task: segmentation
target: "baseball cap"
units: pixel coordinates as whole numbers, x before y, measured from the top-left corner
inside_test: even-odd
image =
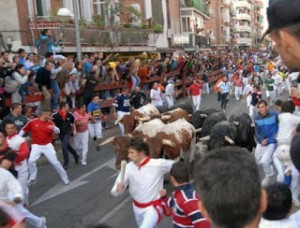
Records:
[[[293,139],[291,143],[290,152],[291,157],[292,161],[296,168],[300,171],[300,133],[298,133]]]
[[[267,34],[268,34],[273,30],[279,29],[299,23],[300,23],[300,0],[273,0],[269,2],[271,3],[267,9],[267,17],[269,24],[269,26],[267,30],[264,34],[261,40],[263,40]]]

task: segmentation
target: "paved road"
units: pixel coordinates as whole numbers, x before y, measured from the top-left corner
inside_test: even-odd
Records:
[[[47,218],[47,228],[82,228],[92,223],[105,223],[115,228],[123,227],[126,228],[132,228],[136,227],[129,197],[127,193],[117,199],[110,195],[110,190],[118,173],[114,168],[114,153],[111,145],[107,145],[97,152],[93,141],[91,141],[88,159],[88,165],[86,166],[71,164],[68,170],[68,173],[71,180],[71,185],[65,186],[61,183],[59,177],[48,163],[39,166],[38,173],[37,183],[30,187],[30,199],[31,205],[29,209],[36,214]],[[232,98],[228,105],[226,113],[228,116],[239,113],[246,112],[246,106],[245,99],[237,102]],[[214,107],[219,108],[220,104],[216,100],[216,95],[203,95],[201,107]],[[115,127],[103,131],[106,138],[119,133],[119,129]],[[159,227],[172,227],[170,218],[165,218],[162,222]],[[171,186],[167,184],[167,189],[172,190]]]

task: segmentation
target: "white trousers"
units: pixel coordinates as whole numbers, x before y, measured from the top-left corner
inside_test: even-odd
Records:
[[[200,109],[201,101],[201,95],[196,95],[198,96],[192,96],[193,104],[195,108],[195,112],[196,111]]]
[[[88,130],[84,132],[77,132],[77,133],[74,137],[74,143],[76,150],[80,151],[81,153],[81,162],[84,163],[86,162],[87,158],[88,150],[89,136],[89,132]]]
[[[102,121],[97,121],[93,123],[88,123],[88,127],[89,135],[92,139],[93,138],[95,137],[99,139],[102,139]]]
[[[157,227],[157,223],[159,218],[158,214],[156,210],[153,206],[151,206],[144,208],[140,208],[133,205],[133,209],[137,225],[138,225],[138,228],[155,228]]]
[[[15,207],[25,218],[26,223],[30,224],[32,228],[42,228],[43,226],[43,220],[39,217],[35,215],[32,213],[21,204],[17,204]]]
[[[270,91],[266,90],[266,96],[269,100],[270,98],[269,103],[271,103],[274,99],[275,95],[274,91]]]
[[[257,113],[257,108],[254,106],[250,104],[249,109],[249,116],[250,116],[253,121],[254,119],[254,118]]]
[[[129,112],[117,111],[117,117],[118,119],[124,116],[125,115],[127,115],[131,113]],[[123,123],[118,123],[119,129],[120,127],[121,135],[124,136],[125,134],[125,128]]]
[[[274,175],[274,171],[272,163],[272,158],[275,148],[275,144],[271,144],[264,146],[260,145],[262,144],[257,144],[255,152],[255,158],[258,165],[262,166],[263,170],[265,174],[265,177],[269,178],[273,176]]]
[[[16,164],[15,167],[15,169],[18,173],[18,178],[17,178],[22,188],[24,196],[24,204],[28,204],[29,193],[28,184],[29,172],[28,167],[27,160],[28,159],[24,160],[19,164]]]
[[[208,81],[207,83],[204,83],[204,88],[203,93],[206,94],[210,94],[209,85]]]
[[[243,87],[239,87],[235,86],[235,91],[234,92],[236,100],[239,100],[241,95],[242,95],[243,89]]]
[[[171,95],[166,95],[165,98],[168,108],[169,108],[174,105],[174,97]]]
[[[28,161],[29,169],[29,181],[31,181],[36,180],[37,176],[37,171],[36,162],[40,157],[43,154],[54,168],[60,176],[61,180],[65,183],[69,183],[69,179],[66,172],[57,158],[55,149],[51,143],[44,145],[33,144],[32,143],[30,156]]]

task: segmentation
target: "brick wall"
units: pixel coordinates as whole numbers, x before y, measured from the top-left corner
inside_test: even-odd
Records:
[[[51,10],[57,10],[63,7],[63,1],[61,0],[51,0]]]
[[[171,23],[170,28],[172,28],[174,33],[179,33],[180,31],[180,0],[169,0],[168,2],[169,12],[168,10],[169,16],[168,14],[170,22]]]
[[[30,23],[29,16],[29,11],[28,7],[27,0],[16,0],[17,4],[18,17],[19,21],[20,28],[21,32],[21,39],[22,45],[31,45],[32,43],[32,39],[31,32],[29,28],[29,21]]]
[[[213,43],[219,44],[223,44],[223,39],[221,39],[221,13],[220,9],[221,5],[221,1],[219,0],[211,0],[210,6],[210,10],[212,13],[212,15],[210,15],[210,19],[207,21],[205,21],[205,31],[207,34],[208,30],[212,30],[214,34],[215,40]]]

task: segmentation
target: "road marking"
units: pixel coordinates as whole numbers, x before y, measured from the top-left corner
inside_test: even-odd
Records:
[[[74,180],[68,185],[57,184],[52,188],[46,192],[37,200],[33,203],[31,205],[33,206],[41,203],[45,201],[53,198],[66,192],[70,191],[83,185],[89,183],[89,181],[84,181],[84,179],[97,172],[101,169],[105,167],[109,167],[113,169],[114,169],[115,158],[112,158],[101,165],[90,171],[81,176]],[[111,176],[115,176],[118,174],[114,174]],[[110,175],[109,179],[111,177]]]
[[[130,201],[131,197],[130,197],[126,198],[126,199],[122,201],[123,202],[117,205],[119,206],[117,206],[111,211],[99,220],[96,224],[99,224],[104,223],[111,217],[120,209],[127,203]]]

